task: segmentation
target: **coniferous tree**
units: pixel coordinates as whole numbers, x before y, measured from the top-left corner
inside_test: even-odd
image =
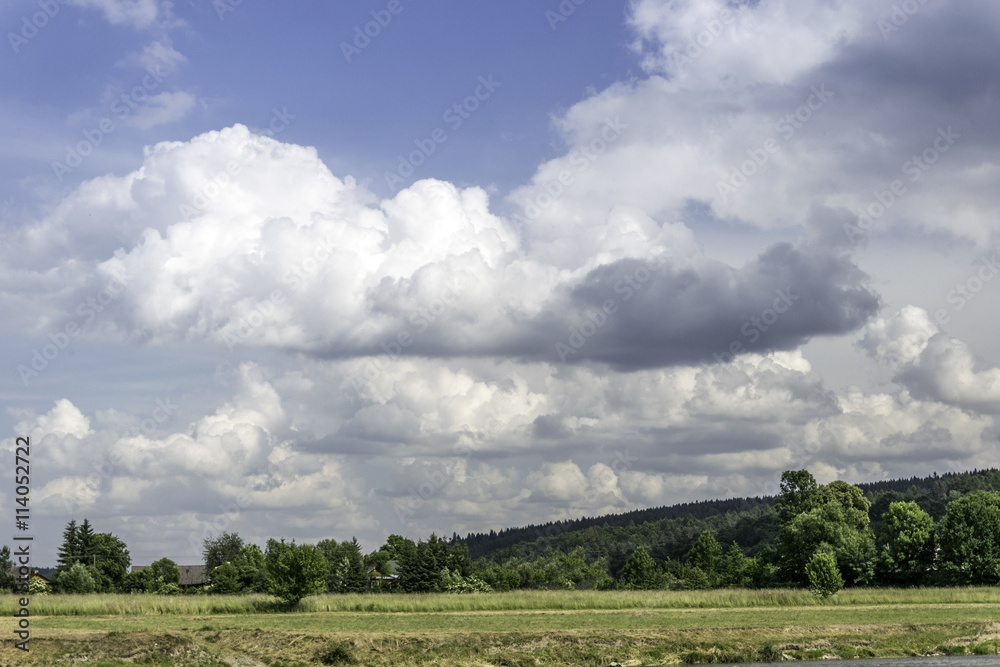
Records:
[[[633,551],[621,572],[618,583],[620,588],[646,590],[657,588],[659,583],[655,563],[643,547],[639,546]]]
[[[67,569],[79,560],[81,556],[78,533],[79,529],[74,518],[67,525],[63,533],[63,542],[57,553],[57,574]]]
[[[80,552],[79,555],[83,561],[90,557],[92,562],[84,564],[93,564],[93,560],[95,541],[95,534],[92,526],[86,517],[83,522],[79,527],[77,533],[77,540]]]
[[[11,558],[10,548],[5,545],[0,550],[0,592],[9,592],[14,590],[16,580],[13,572],[14,564]]]
[[[404,592],[417,592],[419,589],[419,559],[420,557],[417,545],[407,539],[406,541],[399,544],[396,550],[398,567],[399,581],[400,588]]]

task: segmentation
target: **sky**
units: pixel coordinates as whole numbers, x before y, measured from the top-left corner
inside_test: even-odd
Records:
[[[401,0],[278,3],[253,0],[9,0],[0,5],[0,376],[0,444],[11,481],[17,436],[31,438],[30,506],[36,565],[53,565],[64,525],[84,519],[127,542],[135,565],[167,557],[185,565],[200,563],[202,540],[226,531],[262,546],[269,537],[310,541],[357,538],[370,551],[395,532],[417,540],[713,498],[775,494],[782,470],[807,468],[821,481],[860,482],[996,466],[1000,424],[998,153],[1000,126],[1000,6],[990,0],[634,0],[524,0],[438,4]],[[14,533],[15,485],[0,486],[0,510]]]

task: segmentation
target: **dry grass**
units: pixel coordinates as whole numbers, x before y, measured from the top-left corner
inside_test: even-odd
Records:
[[[411,613],[552,610],[711,609],[788,607],[946,604],[1000,604],[1000,588],[968,587],[962,588],[875,589],[845,589],[826,602],[801,589],[726,589],[703,591],[515,591],[507,593],[398,595],[376,594],[323,595],[306,598],[297,610],[303,612],[356,612]],[[220,595],[196,595],[164,596],[149,594],[125,595],[96,594],[92,595],[38,595],[31,599],[32,613],[39,615],[79,615],[84,616],[173,614],[199,615],[278,613],[280,609],[274,597],[263,595],[224,596]],[[0,615],[13,615],[17,608],[17,596],[5,595],[0,598]]]

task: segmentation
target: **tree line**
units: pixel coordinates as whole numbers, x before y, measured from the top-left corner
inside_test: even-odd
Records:
[[[203,558],[212,585],[200,593],[270,593],[291,604],[317,593],[385,592],[392,593],[508,591],[518,589],[629,589],[806,586],[825,596],[844,586],[995,585],[1000,581],[1000,473],[993,470],[933,479],[933,483],[868,490],[839,481],[820,486],[807,470],[783,472],[779,495],[765,504],[746,502],[744,511],[671,517],[628,526],[592,523],[582,530],[550,531],[535,539],[509,544],[472,560],[467,539],[430,537],[416,541],[392,534],[380,548],[365,555],[356,539],[340,542],[329,538],[310,545],[269,539],[263,549],[231,532],[204,539]],[[136,592],[180,594],[178,565],[164,557],[140,572],[129,572],[130,558],[125,544],[111,533],[95,533],[87,518],[79,525],[72,520],[65,529],[55,577],[56,592]],[[0,551],[5,579],[0,584],[11,587],[9,548]]]

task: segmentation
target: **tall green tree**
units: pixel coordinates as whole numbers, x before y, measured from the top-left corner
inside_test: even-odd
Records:
[[[244,546],[244,541],[235,533],[224,532],[217,537],[206,537],[203,541],[203,556],[207,571],[210,573],[224,562],[230,562],[234,561]]]
[[[396,534],[392,534],[387,537],[385,544],[379,550],[388,554],[390,560],[399,560],[403,557],[403,553],[411,547],[417,546],[413,541],[409,539]]]
[[[817,504],[816,499],[818,488],[816,479],[805,469],[794,471],[784,471],[781,476],[779,496],[775,499],[775,507],[777,511],[780,525],[785,525],[789,523],[797,516],[812,509]]]
[[[978,491],[959,498],[950,503],[946,514],[938,526],[939,556],[942,571],[948,581],[958,584],[973,585],[995,585],[1000,583],[1000,495],[987,491]]]
[[[95,533],[89,519],[85,518],[78,528],[77,535],[77,541],[81,557],[85,560],[90,557],[93,565],[93,559],[92,557],[95,553]]]
[[[688,554],[688,563],[692,566],[699,568],[711,577],[714,577],[718,570],[722,559],[722,548],[714,536],[710,531],[707,530],[702,532],[698,539],[692,547]]]
[[[285,601],[288,605],[294,607],[305,597],[322,593],[326,586],[326,577],[329,565],[321,552],[314,546],[305,544],[301,545],[268,539],[265,555],[269,584],[269,592]]]
[[[232,563],[236,570],[239,583],[243,590],[255,592],[266,592],[268,587],[266,566],[264,552],[255,544],[247,544],[242,548]]]
[[[884,582],[908,585],[918,585],[923,583],[934,565],[936,544],[935,535],[935,526],[933,518],[913,501],[893,502],[882,516],[882,530],[878,543],[879,551],[877,565],[877,571]]]
[[[811,508],[795,516],[781,527],[776,543],[782,574],[787,580],[807,584],[805,566],[820,545],[826,543],[831,547],[839,569],[845,580],[851,584],[863,584],[872,581],[876,556],[874,536],[870,528],[868,513],[869,503],[858,488],[839,481],[811,491],[809,501],[799,505]]]
[[[117,592],[123,590],[131,562],[130,554],[125,543],[117,537],[109,533],[98,533],[91,536],[89,549],[93,570],[96,574],[95,579],[99,592]]]
[[[720,585],[741,588],[745,588],[751,586],[754,566],[753,560],[747,557],[734,540],[725,555],[721,560],[718,572]]]
[[[243,590],[243,586],[239,578],[239,574],[236,566],[232,563],[227,561],[214,569],[211,576],[211,592],[218,594],[237,594]]]
[[[67,525],[63,532],[63,541],[57,553],[57,574],[67,569],[75,563],[81,561],[81,551],[78,533],[78,527],[75,519],[72,519]]]
[[[11,558],[10,548],[5,545],[0,549],[0,592],[9,592],[13,591],[16,583],[16,578],[13,573],[14,564]]]
[[[400,589],[404,592],[421,592],[420,567],[420,550],[417,544],[407,539],[406,543],[399,545],[397,558]]]
[[[152,563],[148,569],[152,570],[154,577],[161,579],[164,584],[180,584],[180,574],[178,565],[169,558],[164,557]]]
[[[359,544],[355,538],[348,542],[344,542],[339,545],[336,554],[337,561],[333,565],[334,591],[339,592],[366,592],[369,588],[369,579]]]
[[[618,582],[620,588],[644,590],[656,589],[660,583],[655,563],[643,547],[639,546],[632,552],[621,571]]]

